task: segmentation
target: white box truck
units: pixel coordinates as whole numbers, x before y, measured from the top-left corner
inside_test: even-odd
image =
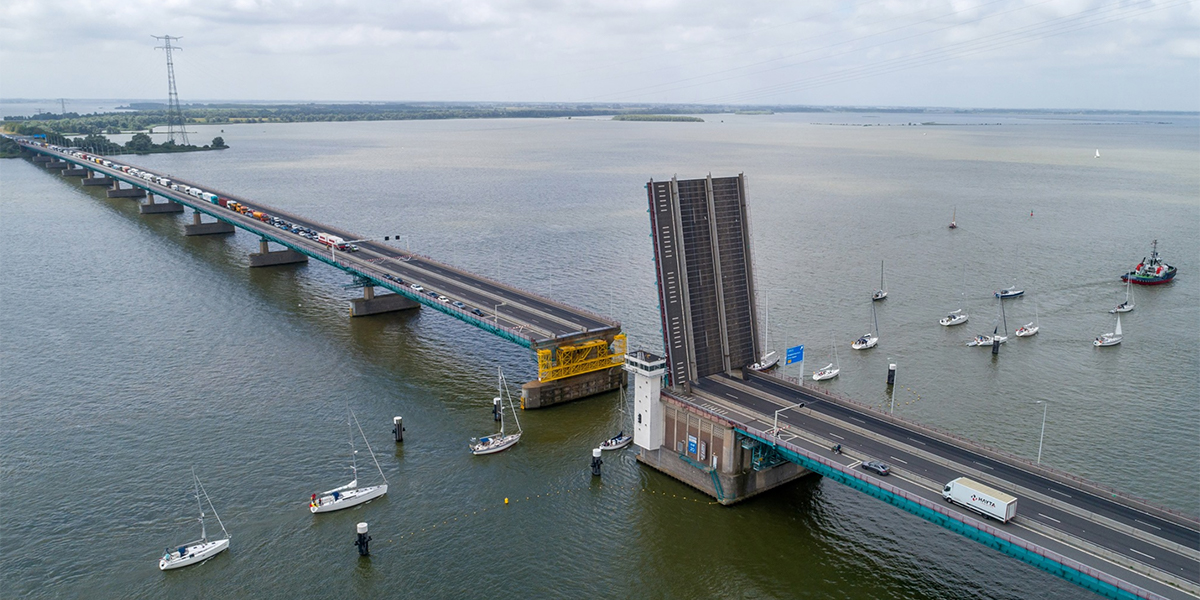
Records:
[[[955,503],[1002,522],[1007,522],[1015,516],[1016,512],[1017,498],[1010,495],[964,477],[960,477],[946,484],[943,491],[942,495],[945,500]]]

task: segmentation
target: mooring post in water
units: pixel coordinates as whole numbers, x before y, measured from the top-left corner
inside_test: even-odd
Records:
[[[400,415],[393,418],[393,433],[395,442],[399,443],[403,442],[403,431],[404,433],[403,419]]]
[[[368,532],[368,523],[362,522],[357,524],[357,537],[355,544],[358,548],[359,555],[364,557],[370,555],[369,548],[369,543],[372,539]]]
[[[592,452],[591,468],[593,476],[601,476],[601,466],[603,462],[601,458],[602,449],[596,447]]]
[[[502,419],[502,415],[501,398],[496,396],[493,400],[493,413],[494,421],[499,421]]]
[[[991,351],[992,355],[998,355],[999,350],[1000,346],[1000,342],[999,337],[994,335],[993,338]]]
[[[894,386],[895,380],[897,365],[893,363],[889,364],[887,376],[887,386]]]

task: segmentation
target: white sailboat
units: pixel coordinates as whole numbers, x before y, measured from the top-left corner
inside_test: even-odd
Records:
[[[952,214],[952,220],[948,227],[951,229],[954,229],[958,227],[956,223],[956,207],[954,207]]]
[[[766,372],[776,367],[780,358],[778,352],[774,350],[770,350],[769,333],[769,293],[768,291],[765,313],[765,325],[764,346],[768,351],[761,355],[758,361],[749,366],[749,369],[760,372]]]
[[[823,368],[813,373],[812,378],[815,381],[827,380],[837,377],[840,372],[840,367],[837,354],[836,345],[831,334],[831,344],[834,354],[834,361]]]
[[[1093,346],[1100,347],[1114,346],[1121,343],[1123,337],[1120,318],[1118,313],[1116,326],[1113,332],[1101,334],[1093,342]]]
[[[517,433],[505,434],[504,413],[502,405],[499,415],[500,419],[500,431],[490,436],[479,438],[472,438],[469,445],[472,455],[482,455],[496,453],[504,450],[516,444],[519,440],[522,433],[511,395],[508,390],[502,373],[498,367],[498,396],[494,400],[502,401],[503,397],[507,397],[509,406],[512,411],[513,419],[517,426]]]
[[[881,281],[880,288],[872,294],[872,300],[877,301],[885,299],[888,295],[884,281],[884,262],[881,260]]]
[[[960,307],[939,320],[940,325],[948,327],[962,324],[967,322],[969,317],[964,308],[966,284],[965,271],[964,266],[963,290],[961,294]]]
[[[1095,158],[1100,158],[1100,153],[1098,149],[1096,149],[1095,152]]]
[[[874,333],[868,332],[856,340],[851,345],[852,349],[859,350],[863,350],[875,347],[879,341],[877,317],[874,303],[872,303],[872,312],[874,327]]]
[[[1014,332],[1017,337],[1029,337],[1037,334],[1040,328],[1036,306],[1035,307],[1035,321],[1027,324],[1019,328]]]
[[[350,417],[348,421],[352,462],[352,480],[347,484],[318,494],[314,493],[311,497],[309,507],[311,512],[315,514],[340,510],[364,503],[386,494],[388,490],[387,480],[353,412],[348,410]],[[358,428],[360,434],[370,453],[384,484],[365,487],[358,487],[357,468],[356,459],[357,451],[354,447],[354,425]]]
[[[159,561],[159,568],[164,571],[200,563],[227,549],[230,544],[230,537],[213,506],[210,499],[200,483],[193,468],[194,490],[199,512],[199,520],[201,527],[201,538],[173,548],[168,547]],[[205,516],[200,499],[202,492],[221,528],[225,538],[216,540],[207,540],[204,516]]]
[[[1000,312],[1001,320],[1006,331],[1006,334],[998,334],[999,325],[994,328],[993,334],[989,335],[985,334],[980,334],[976,336],[971,340],[967,342],[967,346],[985,346],[990,347],[996,342],[1003,344],[1008,341],[1007,330],[1006,317],[1004,313],[1003,303],[1000,301]]]
[[[623,430],[615,436],[601,443],[598,447],[603,451],[617,450],[629,445],[632,441],[632,436],[626,435]],[[624,387],[619,387],[619,404],[622,415],[622,421],[624,421],[625,407],[626,402],[625,397]]]
[[[1125,301],[1109,311],[1110,314],[1117,313],[1124,313],[1132,311],[1135,305],[1131,295],[1131,279],[1127,279],[1127,288]]]

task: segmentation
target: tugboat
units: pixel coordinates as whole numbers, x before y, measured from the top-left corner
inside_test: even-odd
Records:
[[[1172,280],[1176,274],[1176,268],[1162,261],[1157,250],[1157,240],[1153,240],[1152,245],[1152,253],[1148,261],[1144,258],[1142,262],[1138,264],[1135,270],[1120,276],[1123,281],[1141,285],[1157,285],[1166,283]]]

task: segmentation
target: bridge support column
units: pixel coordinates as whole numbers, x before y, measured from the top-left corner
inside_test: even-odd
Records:
[[[44,164],[44,168],[51,170],[63,170],[69,168],[69,163],[62,161],[52,161]]]
[[[145,196],[145,190],[136,187],[132,187],[128,189],[122,189],[120,185],[120,180],[116,179],[112,179],[112,188],[106,191],[107,198],[140,198]]]
[[[87,168],[79,167],[68,165],[68,167],[62,170],[61,175],[64,176],[85,177],[87,174]]]
[[[140,204],[139,209],[140,214],[153,214],[176,213],[180,213],[184,211],[183,205],[170,201],[162,203],[156,203],[154,193],[148,193],[148,202]]]
[[[38,154],[33,157],[33,162],[38,163],[47,163],[52,162],[52,158],[49,156]]]
[[[305,255],[290,249],[278,251],[269,251],[269,241],[263,238],[260,242],[260,252],[249,254],[249,266],[252,268],[273,266],[308,262],[308,257]]]
[[[106,186],[112,183],[110,179],[95,171],[89,171],[85,178],[83,179],[82,184],[85,186]]]
[[[624,385],[625,377],[621,365],[610,368],[556,380],[543,382],[535,380],[522,385],[522,408],[527,409],[541,408],[615,390]]]
[[[193,223],[189,225],[185,225],[185,236],[192,236],[218,234],[234,233],[235,229],[232,224],[222,221],[218,221],[211,223],[203,223],[201,217],[202,213],[198,211],[193,211]]]
[[[350,317],[359,317],[410,309],[418,308],[419,304],[399,294],[394,293],[375,296],[374,291],[374,286],[363,286],[363,298],[354,299],[350,300]]]
[[[724,505],[730,505],[791,482],[812,472],[775,454],[770,446],[739,437],[731,423],[690,407],[687,403],[664,396],[660,400],[663,405],[663,445],[655,449],[639,448],[637,460],[703,492]]]

